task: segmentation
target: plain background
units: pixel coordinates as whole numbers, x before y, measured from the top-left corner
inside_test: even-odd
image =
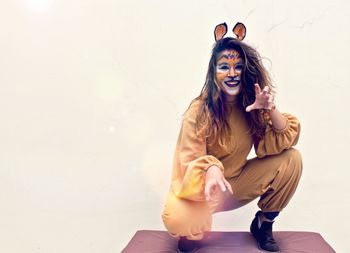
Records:
[[[280,110],[297,115],[302,125],[302,134],[297,148],[303,153],[304,171],[300,185],[292,201],[275,223],[276,230],[314,231],[319,233],[339,252],[350,252],[347,234],[349,230],[350,191],[349,186],[349,89],[350,1],[345,0],[249,1],[222,1],[198,0],[194,1],[76,0],[2,0],[0,6],[0,251],[8,253],[120,252],[138,229],[164,229],[160,216],[169,185],[173,155],[182,115],[192,99],[198,95],[203,85],[212,46],[214,42],[213,29],[218,23],[227,22],[230,32],[237,21],[245,23],[247,30],[246,41],[260,52],[277,88],[276,102]],[[255,202],[237,210],[215,215],[214,230],[246,231],[257,208]]]

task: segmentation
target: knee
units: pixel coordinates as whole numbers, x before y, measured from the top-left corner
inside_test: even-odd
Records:
[[[284,151],[285,160],[287,163],[286,169],[291,173],[299,176],[301,175],[303,166],[302,165],[302,158],[301,154],[298,150],[294,148],[290,148],[290,149]]]
[[[169,233],[170,234],[175,237],[179,236],[181,235],[181,231],[180,233],[179,228],[181,228],[181,218],[180,220],[178,216],[176,216],[176,212],[171,213],[168,209],[167,211],[167,207],[165,207],[161,216],[165,227]]]
[[[186,212],[188,208],[184,200],[177,198],[174,194],[170,193],[168,197],[161,216],[162,219],[165,227],[169,233],[170,234],[175,237],[179,236],[183,236],[184,232],[185,231],[183,231],[186,226]]]
[[[289,149],[293,155],[291,156],[294,157],[296,160],[301,161],[302,161],[302,157],[300,151],[298,149],[294,148],[291,148]]]
[[[294,148],[289,148],[291,149],[286,150],[288,158],[289,158],[290,163],[292,163],[299,166],[302,166],[302,158],[301,154],[298,150]]]
[[[170,193],[166,202],[163,212],[161,216],[164,224],[170,235],[175,237],[182,236],[186,236],[195,239],[200,239],[203,235],[204,231],[210,230],[211,224],[211,219],[209,216],[209,212],[208,205],[204,202],[194,202],[177,198],[174,194]]]

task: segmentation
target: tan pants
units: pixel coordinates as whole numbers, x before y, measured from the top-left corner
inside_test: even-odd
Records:
[[[205,231],[210,231],[212,220],[212,213],[231,210],[246,204],[258,197],[260,197],[258,205],[263,212],[281,211],[288,203],[294,194],[300,178],[302,170],[302,160],[300,152],[292,148],[277,155],[269,156],[262,158],[255,158],[248,161],[239,176],[231,179],[227,179],[231,184],[233,191],[233,196],[227,191],[223,192],[218,189],[214,195],[213,200],[200,202],[177,198],[171,190],[168,196],[162,216],[164,224],[168,231],[173,236],[187,236],[188,239],[197,240],[202,239],[203,235]]]

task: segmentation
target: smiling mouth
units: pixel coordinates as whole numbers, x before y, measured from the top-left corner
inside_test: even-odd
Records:
[[[240,81],[226,81],[224,82],[226,85],[227,86],[231,88],[237,87],[240,83]]]

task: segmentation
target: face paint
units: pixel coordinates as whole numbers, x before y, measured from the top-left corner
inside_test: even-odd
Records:
[[[217,83],[227,97],[227,100],[230,101],[234,100],[236,96],[240,93],[241,89],[241,75],[243,67],[243,61],[240,57],[239,53],[234,50],[226,50],[221,53],[218,59],[216,69],[216,79]]]

